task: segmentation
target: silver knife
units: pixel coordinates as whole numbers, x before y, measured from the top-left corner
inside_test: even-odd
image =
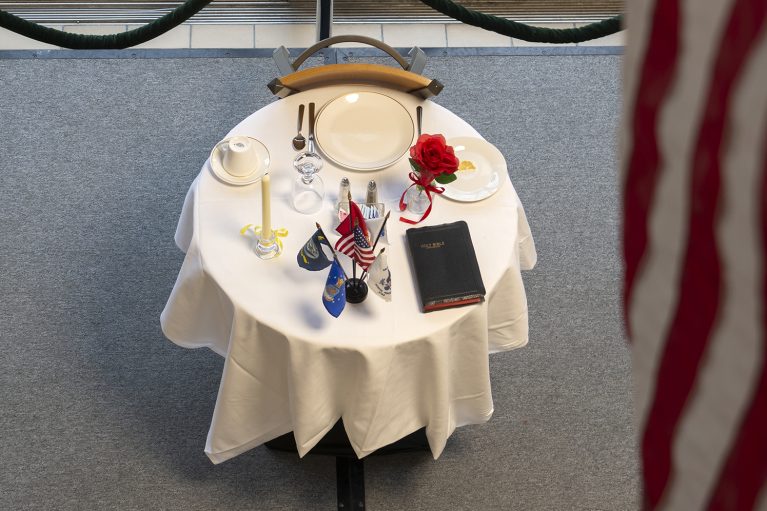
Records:
[[[314,146],[315,138],[314,134],[315,116],[315,103],[310,101],[308,111],[309,109],[309,115],[308,138],[308,151],[314,153]]]

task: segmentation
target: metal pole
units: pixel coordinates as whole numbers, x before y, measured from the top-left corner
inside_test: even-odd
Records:
[[[337,489],[337,505],[338,511],[365,511],[364,465],[362,460],[356,458],[341,456],[337,456],[336,461]]]
[[[333,19],[333,0],[317,0],[317,13],[316,17],[317,23],[317,39],[318,41],[329,38],[331,35],[331,30]]]

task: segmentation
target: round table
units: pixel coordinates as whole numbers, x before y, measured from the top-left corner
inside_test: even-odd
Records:
[[[397,100],[415,117],[416,106],[423,105],[423,133],[443,133],[445,137],[480,136],[469,124],[439,105],[401,92],[362,85],[336,85],[299,93],[270,104],[243,120],[226,136],[247,135],[263,142],[271,154],[272,226],[289,230],[281,257],[260,261],[253,252],[252,242],[239,234],[245,224],[261,224],[261,182],[237,188],[217,180],[207,162],[188,192],[176,233],[176,243],[186,254],[179,276],[160,320],[166,337],[184,347],[207,347],[227,358],[205,451],[215,464],[293,430],[300,456],[305,455],[341,417],[354,450],[360,458],[425,426],[433,457],[438,457],[455,427],[487,421],[492,413],[488,353],[522,347],[527,341],[527,306],[520,270],[534,267],[535,249],[521,203],[507,176],[496,195],[476,203],[458,203],[437,196],[431,215],[418,226],[465,220],[469,225],[487,295],[482,304],[422,314],[405,242],[405,229],[412,227],[399,221],[397,201],[409,183],[407,157],[383,170],[358,173],[335,167],[327,158],[320,174],[327,190],[321,212],[303,216],[291,207],[291,185],[297,174],[291,163],[296,154],[291,146],[299,103],[315,102],[318,110],[330,100],[350,92],[369,90],[382,92]],[[363,202],[367,180],[376,179],[380,200],[392,214],[387,226],[388,260],[392,275],[392,302],[385,302],[371,293],[362,304],[348,304],[337,320],[326,312],[321,301],[327,271],[311,272],[297,266],[296,255],[320,222],[332,242],[339,236],[334,232],[338,184],[343,176],[350,178],[354,200]],[[340,256],[348,274],[352,266],[347,257]]]

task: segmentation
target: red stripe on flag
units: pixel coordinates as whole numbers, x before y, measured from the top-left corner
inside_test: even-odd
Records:
[[[355,242],[354,244],[354,239],[353,234],[348,234],[343,237],[339,239],[336,243],[335,249],[347,255],[352,255],[353,253]]]
[[[648,416],[642,443],[646,504],[651,510],[658,506],[670,480],[672,469],[672,447],[674,434],[696,380],[698,368],[711,336],[719,308],[721,287],[720,262],[716,240],[716,227],[721,181],[721,156],[731,92],[759,33],[744,26],[744,20],[763,10],[764,0],[736,0],[729,16],[714,65],[705,111],[703,115],[693,158],[690,189],[690,213],[689,234],[680,286],[680,295],[673,322],[668,333],[656,381],[654,400]]]
[[[358,250],[356,260],[361,265],[363,269],[367,270],[372,263],[374,262],[375,258],[371,251],[368,255],[368,253],[364,253]]]
[[[625,278],[623,300],[627,329],[630,336],[631,328],[628,319],[631,296],[638,269],[647,247],[649,210],[655,191],[661,167],[657,131],[658,117],[674,77],[679,53],[679,33],[680,17],[678,0],[658,0],[653,15],[652,28],[639,79],[632,120],[632,135],[633,145],[629,159],[627,174],[624,185],[623,203]]]
[[[709,511],[736,511],[754,509],[761,490],[767,481],[767,268],[765,264],[767,260],[767,204],[764,199],[767,195],[767,151],[764,155],[764,164],[760,194],[761,199],[762,271],[762,340],[763,346],[761,372],[750,404],[743,418],[737,437],[720,474],[711,496],[708,507]]]
[[[347,255],[353,253],[353,249],[354,245],[353,243],[345,243],[335,248],[339,251]]]

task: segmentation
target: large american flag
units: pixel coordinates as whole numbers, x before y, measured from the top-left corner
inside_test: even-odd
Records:
[[[374,262],[375,258],[372,248],[359,225],[356,225],[351,232],[339,239],[336,244],[335,249],[353,258],[363,269],[367,270],[370,265]]]
[[[624,307],[633,353],[636,419],[642,467],[644,508],[655,510],[767,510],[767,264],[767,0],[640,0],[627,3],[628,37],[626,56],[622,154],[625,276]]]

